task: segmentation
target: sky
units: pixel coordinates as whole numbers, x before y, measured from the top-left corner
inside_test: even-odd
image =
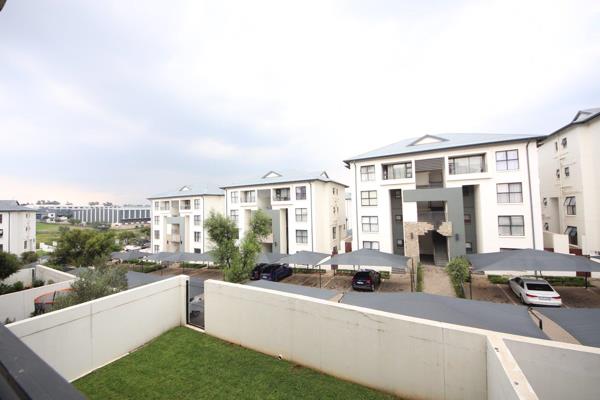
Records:
[[[42,199],[76,202],[109,201],[120,203],[143,203],[148,196],[189,184],[222,185],[260,176],[271,170],[328,171],[332,177],[349,183],[349,173],[341,160],[410,137],[440,133],[459,132],[548,134],[569,122],[578,110],[600,106],[600,1],[409,1],[391,0],[307,1],[156,1],[8,0],[0,16],[0,198],[30,202]]]

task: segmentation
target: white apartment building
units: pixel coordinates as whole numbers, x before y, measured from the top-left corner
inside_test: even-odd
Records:
[[[537,137],[529,135],[477,134],[441,134],[409,139],[351,158],[345,161],[352,174],[352,193],[354,211],[353,248],[371,248],[403,255],[444,266],[449,258],[470,253],[480,253],[519,248],[543,248],[538,171]]]
[[[542,211],[543,229],[549,232],[568,235],[571,250],[581,250],[582,254],[594,256],[600,255],[600,180],[597,175],[600,171],[600,159],[598,152],[600,145],[600,108],[579,111],[571,122],[545,138],[538,149],[540,167],[539,171]]]
[[[186,185],[176,190],[160,194],[149,198],[152,204],[151,209],[151,248],[154,253],[163,252],[189,252],[202,253],[212,249],[213,245],[206,233],[204,227],[204,220],[212,212],[224,214],[224,198],[223,191],[219,189],[208,189],[204,187]]]
[[[272,234],[263,243],[264,251],[285,254],[293,254],[298,251],[303,250],[327,253],[346,251],[345,243],[346,233],[345,192],[346,185],[330,179],[325,171],[314,173],[282,173],[271,171],[260,178],[246,182],[224,186],[226,197],[226,214],[237,222],[241,238],[246,233],[253,212],[260,209],[268,213],[272,219]]]
[[[36,250],[36,211],[27,207],[21,206],[17,201],[11,200],[0,200],[0,251],[8,252],[20,256],[23,252]]]

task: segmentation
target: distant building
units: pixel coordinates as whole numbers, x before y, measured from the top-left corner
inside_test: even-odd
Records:
[[[593,256],[600,256],[600,180],[598,176],[600,169],[600,158],[597,153],[600,148],[600,108],[580,110],[571,122],[546,137],[539,148],[539,170],[543,229],[547,232],[567,235],[571,250]]]
[[[84,223],[123,224],[149,223],[151,214],[149,205],[111,205],[105,206],[100,204],[95,206],[83,205],[43,205],[38,207],[38,215],[42,218],[47,217],[53,222],[64,217],[76,219]]]
[[[300,250],[305,250],[325,253],[342,252],[346,250],[345,242],[346,236],[345,185],[330,179],[325,171],[313,173],[294,173],[286,174],[272,171],[257,179],[224,186],[226,193],[226,215],[235,220],[243,237],[248,228],[252,213],[259,209],[265,211],[272,219],[272,234],[263,243],[263,251],[287,254],[293,254]]]
[[[17,201],[11,200],[0,200],[0,251],[12,253],[16,255],[20,255],[24,252],[29,251],[35,251],[36,247],[36,210],[20,205]]]
[[[223,191],[217,188],[208,188],[196,186],[186,185],[176,190],[159,194],[148,198],[152,202],[151,221],[151,231],[152,252],[157,253],[162,251],[173,252],[191,252],[202,253],[212,249],[213,245],[207,236],[204,226],[204,219],[212,212],[224,214],[224,196]]]

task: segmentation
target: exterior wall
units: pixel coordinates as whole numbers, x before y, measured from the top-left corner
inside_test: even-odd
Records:
[[[204,227],[204,220],[212,212],[223,214],[225,206],[224,203],[224,197],[219,195],[203,195],[201,196],[184,196],[171,198],[157,199],[152,199],[151,212],[151,248],[154,253],[164,251],[171,251],[168,241],[169,242],[177,238],[173,238],[172,223],[180,223],[180,239],[183,243],[181,244],[180,251],[187,252],[194,252],[198,249],[203,253],[212,249],[213,245],[207,236]],[[170,205],[165,211],[161,209],[160,204],[165,201],[169,201]],[[190,208],[186,210],[181,207],[186,200],[190,202]],[[200,232],[200,241],[195,241],[195,232]],[[195,215],[200,217],[199,225],[195,224]],[[155,239],[155,231],[159,231],[159,238]],[[173,206],[174,203],[178,204],[176,212]],[[197,207],[195,203],[196,199],[199,203]],[[154,221],[158,216],[158,224]],[[159,203],[158,209],[154,204]]]
[[[540,167],[539,171],[541,194],[543,222],[548,224],[548,231],[555,233],[564,234],[567,226],[575,226],[578,230],[578,246],[582,248],[584,254],[595,255],[600,255],[600,208],[598,204],[600,197],[600,183],[597,177],[597,172],[600,168],[600,161],[596,153],[600,145],[600,120],[596,118],[588,123],[569,127],[562,131],[547,138],[539,148]],[[567,196],[576,196],[577,212],[575,216],[567,215],[564,201]],[[565,167],[569,167],[570,176],[565,176]],[[563,148],[562,139],[567,139],[567,146]],[[556,170],[560,170],[560,177],[556,177]],[[548,204],[542,203],[545,198]]]
[[[182,275],[164,280],[71,307],[7,325],[9,329],[38,355],[67,380],[72,381],[127,354],[168,330],[186,323],[186,287],[188,278]]]
[[[36,227],[35,210],[29,211],[13,211],[9,212],[5,211],[0,211],[2,221],[0,224],[0,230],[2,230],[2,234],[0,238],[0,247],[3,251],[12,253],[18,256],[27,251],[36,251]]]
[[[100,205],[96,206],[81,206],[74,205],[70,206],[42,206],[42,209],[59,210],[67,211],[73,218],[85,223],[124,224],[133,223],[140,223],[147,222],[150,218],[150,206],[144,206],[127,205],[123,206],[104,206]]]
[[[353,228],[353,249],[362,248],[362,241],[379,241],[381,250],[392,253],[393,249],[389,191],[394,189],[409,190],[416,189],[415,161],[442,157],[444,161],[444,188],[455,188],[474,184],[475,206],[475,214],[477,241],[476,248],[478,252],[489,252],[498,251],[503,248],[535,248],[539,249],[543,248],[542,226],[540,212],[538,166],[538,155],[535,141],[531,141],[528,147],[527,142],[505,143],[458,149],[448,149],[420,154],[412,154],[351,162],[350,167],[353,176],[352,193],[354,211],[356,216]],[[473,155],[484,154],[487,172],[480,173],[449,175],[448,161],[449,157]],[[520,215],[524,216],[525,232],[523,236],[500,237],[498,230],[498,217],[502,215]],[[522,182],[522,203],[501,204],[497,203],[497,183]],[[400,162],[413,162],[413,177],[405,179],[382,180],[382,165]],[[497,171],[495,157],[497,151],[517,149],[519,153],[519,169],[512,171]],[[361,216],[377,216],[379,220],[379,233],[364,233],[361,228]],[[416,202],[402,202],[403,221],[415,222],[418,220]],[[361,191],[377,190],[378,206],[361,206]],[[361,182],[360,166],[375,165],[376,181]]]
[[[346,235],[345,186],[334,182],[310,181],[312,182],[297,182],[230,188],[225,188],[226,213],[229,217],[232,211],[238,211],[238,224],[241,238],[246,233],[252,213],[258,209],[280,211],[278,220],[273,223],[279,225],[273,228],[274,238],[269,238],[268,243],[278,243],[286,236],[281,232],[285,226],[285,210],[287,210],[287,234],[289,249],[282,243],[273,247],[285,253],[292,254],[302,250],[331,253],[335,246],[340,253],[344,250],[343,241]],[[273,200],[274,189],[290,188],[290,200],[282,201]],[[257,201],[249,203],[242,202],[242,195],[243,191],[255,191]],[[296,230],[306,230],[308,235],[307,243],[296,243]],[[307,221],[296,221],[295,211],[301,207],[307,210]],[[296,199],[296,187],[306,187],[306,199]],[[238,201],[233,204],[231,196],[232,192],[238,192]],[[332,228],[336,226],[336,238],[333,239]],[[267,192],[269,193],[269,198],[263,197]]]

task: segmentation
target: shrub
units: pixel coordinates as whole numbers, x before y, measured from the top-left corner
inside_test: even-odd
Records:
[[[552,285],[559,286],[564,286],[585,287],[585,277],[555,277],[551,276],[549,277],[544,277],[545,280]]]
[[[457,296],[463,298],[465,297],[463,286],[463,283],[466,282],[469,276],[469,263],[467,259],[463,257],[456,257],[451,260],[446,266],[446,270],[449,276]]]
[[[509,277],[507,276],[495,275],[488,275],[487,277],[489,281],[490,282],[494,284],[507,284],[509,280]]]
[[[422,266],[420,262],[419,262],[417,266],[417,286],[416,291],[418,292],[422,292],[423,290],[423,283],[424,275]]]
[[[32,287],[39,287],[44,286],[45,283],[44,280],[38,279],[34,279],[33,282]]]
[[[16,281],[12,286],[13,292],[17,292],[23,290],[24,290],[24,285],[22,281]]]
[[[36,262],[39,258],[37,253],[33,251],[26,251],[28,252],[23,252],[21,255],[21,260],[23,264],[28,264]]]
[[[2,251],[0,251],[0,280],[4,280],[14,273],[17,272],[20,266],[20,262],[18,258],[13,254]]]
[[[318,273],[324,274],[326,271],[324,269],[312,268],[293,268],[293,272],[295,273],[314,274],[312,273],[320,274]]]

